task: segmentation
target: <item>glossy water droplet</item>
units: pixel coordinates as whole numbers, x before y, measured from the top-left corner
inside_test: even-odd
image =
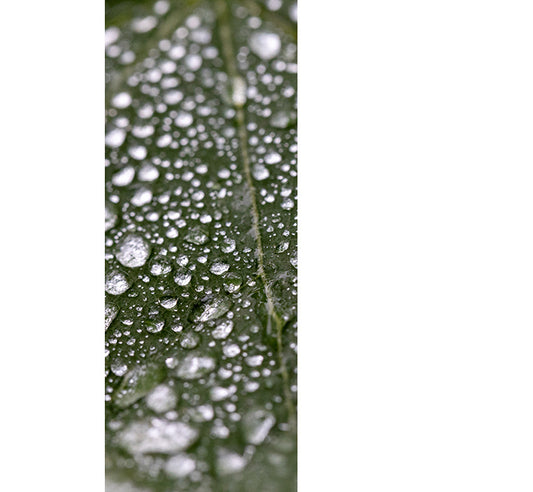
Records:
[[[178,299],[174,297],[169,296],[165,296],[160,299],[160,305],[166,309],[172,309],[177,306]]]
[[[271,60],[279,54],[281,49],[281,42],[280,38],[276,33],[264,32],[255,32],[250,37],[250,47],[253,52],[263,60]]]
[[[165,377],[166,373],[164,367],[158,364],[152,362],[148,362],[135,367],[128,372],[124,378],[114,395],[113,401],[119,408],[126,408],[138,400],[143,397],[162,381]]]
[[[174,121],[176,125],[177,126],[181,128],[185,128],[191,125],[193,121],[193,117],[190,113],[184,112],[180,112]]]
[[[209,241],[209,237],[207,233],[204,229],[200,228],[193,228],[188,231],[185,237],[185,240],[190,243],[197,245],[203,245]]]
[[[118,295],[122,294],[128,290],[131,286],[131,284],[127,277],[123,273],[116,271],[114,271],[107,274],[105,280],[105,288],[106,292],[112,295]]]
[[[242,420],[243,433],[247,442],[254,445],[259,445],[265,440],[269,432],[275,423],[275,417],[267,411],[262,409],[256,409],[246,414]]]
[[[176,283],[180,286],[185,286],[189,284],[191,280],[191,273],[188,271],[182,271],[177,274],[174,279]]]
[[[105,308],[105,328],[106,332],[107,330],[113,321],[116,317],[119,311],[119,308],[115,305],[110,303],[106,303]]]
[[[180,346],[185,349],[192,349],[197,347],[200,341],[200,337],[197,333],[189,332],[188,333],[184,333],[180,340]]]
[[[111,363],[110,368],[113,373],[115,375],[120,377],[127,373],[128,367],[122,359],[118,358]]]
[[[217,450],[216,468],[218,473],[223,476],[229,475],[243,470],[247,463],[247,460],[242,456],[234,452],[222,448],[222,449]]]
[[[260,164],[256,164],[253,166],[252,173],[253,176],[256,180],[261,181],[267,179],[270,175],[270,173],[266,167],[264,165]]]
[[[216,275],[221,275],[229,270],[229,265],[225,263],[221,262],[216,262],[212,264],[210,268],[210,272]]]
[[[123,143],[126,137],[126,133],[123,129],[117,128],[107,133],[105,137],[105,143],[108,147],[115,148],[120,147]]]
[[[171,262],[165,257],[157,256],[152,259],[150,263],[150,273],[155,276],[162,276],[166,275],[171,272],[172,268]]]
[[[177,478],[181,478],[185,477],[189,475],[195,470],[196,466],[195,460],[188,456],[184,454],[178,454],[178,455],[171,457],[167,462],[165,466],[165,471],[169,476]]]
[[[156,333],[161,332],[165,325],[164,321],[146,320],[144,323],[144,328],[150,333]]]
[[[105,203],[105,231],[107,231],[111,229],[117,224],[118,220],[118,215],[116,211],[116,209],[113,204],[109,203]]]
[[[134,234],[128,234],[119,241],[116,256],[117,260],[123,265],[130,268],[134,268],[142,266],[145,264],[150,254],[150,247],[147,241],[144,240],[141,236]]]
[[[224,275],[223,279],[223,285],[225,290],[229,293],[233,293],[237,292],[240,288],[242,284],[242,279],[238,274],[229,272]]]
[[[222,339],[226,338],[230,334],[233,329],[234,323],[230,320],[223,320],[217,324],[217,326],[212,330],[211,334],[214,339]]]
[[[193,310],[190,317],[192,322],[204,322],[218,318],[228,312],[232,304],[231,300],[226,297],[218,296],[211,296],[203,300],[204,302],[196,306]]]
[[[132,182],[135,175],[135,169],[131,166],[126,166],[116,173],[112,178],[112,183],[116,186],[120,187],[129,185]]]

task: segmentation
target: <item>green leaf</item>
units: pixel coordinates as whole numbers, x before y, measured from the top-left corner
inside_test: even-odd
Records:
[[[175,491],[296,491],[296,200],[296,18],[294,1],[210,0],[152,1],[106,0],[106,310],[106,490]]]

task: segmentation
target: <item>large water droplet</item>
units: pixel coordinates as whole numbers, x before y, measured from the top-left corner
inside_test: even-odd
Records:
[[[121,239],[118,245],[118,249],[116,255],[117,260],[124,266],[132,268],[143,266],[146,262],[150,254],[150,245],[142,237],[135,234],[128,234]]]
[[[126,408],[147,394],[164,379],[166,374],[164,366],[153,362],[147,362],[132,369],[125,377],[116,391],[113,400],[116,405],[121,408]]]

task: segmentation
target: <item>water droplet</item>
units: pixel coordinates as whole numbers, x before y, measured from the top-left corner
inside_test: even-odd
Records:
[[[112,295],[119,295],[125,292],[131,287],[131,283],[123,273],[117,271],[113,271],[106,275],[105,282],[105,288],[106,292]]]
[[[204,404],[190,409],[188,413],[193,421],[198,423],[205,422],[212,420],[214,416],[214,412],[213,407],[209,404]]]
[[[165,471],[169,476],[177,478],[182,478],[187,476],[195,470],[196,466],[195,460],[188,456],[184,454],[178,454],[178,455],[171,457],[167,462],[165,466]]]
[[[105,308],[105,328],[106,332],[107,330],[113,321],[116,317],[119,311],[119,308],[115,305],[110,303],[106,303]]]
[[[210,272],[216,275],[221,275],[229,270],[229,265],[225,263],[221,262],[216,262],[212,264],[210,268]]]
[[[265,440],[269,432],[275,423],[275,419],[273,415],[265,410],[261,409],[256,409],[246,414],[243,418],[242,423],[244,436],[247,442],[254,445],[259,445]]]
[[[164,327],[164,321],[146,320],[144,324],[145,329],[150,333],[157,333],[161,331]]]
[[[152,191],[145,187],[140,187],[135,193],[130,202],[135,206],[139,207],[144,205],[150,203],[152,199]]]
[[[171,410],[175,408],[177,403],[177,397],[173,390],[169,386],[164,384],[160,384],[153,389],[146,397],[146,403],[148,407],[152,410],[157,413],[163,413]]]
[[[151,260],[150,265],[150,273],[155,276],[161,276],[166,275],[171,272],[172,266],[170,262],[166,257],[160,256],[156,256]]]
[[[270,165],[275,164],[281,162],[281,155],[276,152],[271,152],[267,154],[266,154],[264,159],[265,163]]]
[[[160,299],[160,305],[166,309],[172,309],[176,306],[178,301],[177,298],[176,298],[169,296],[165,296]]]
[[[130,268],[134,268],[142,266],[145,264],[150,254],[150,246],[142,237],[135,234],[128,234],[121,239],[118,245],[116,256],[117,260],[123,265]]]
[[[189,230],[185,236],[185,240],[190,243],[197,245],[203,245],[209,241],[209,237],[207,233],[203,228],[196,227]]]
[[[235,344],[231,344],[223,347],[223,352],[225,356],[230,357],[234,357],[239,354],[241,350],[239,346]]]
[[[250,367],[257,367],[261,365],[263,361],[263,356],[261,355],[257,355],[253,356],[250,356],[245,359],[246,364]]]
[[[135,169],[131,166],[126,166],[116,173],[112,178],[112,183],[116,186],[120,187],[129,185],[132,181],[135,175]]]
[[[113,204],[109,203],[105,203],[105,231],[107,231],[111,229],[117,224],[118,220],[118,215],[115,208]]]
[[[126,133],[123,129],[117,128],[107,133],[105,137],[105,143],[108,147],[115,148],[120,147],[123,143],[126,137]]]
[[[223,476],[229,475],[243,470],[247,463],[247,460],[242,456],[234,452],[222,448],[217,451],[216,467],[218,473]]]
[[[246,102],[246,82],[242,77],[238,76],[233,78],[232,95],[232,101],[235,106],[241,108]]]
[[[281,42],[280,38],[276,33],[264,32],[256,32],[251,35],[250,40],[250,47],[253,52],[263,60],[270,60],[277,56],[281,49]]]
[[[192,322],[204,322],[218,318],[228,312],[232,304],[231,300],[225,297],[219,296],[209,296],[203,300],[203,302],[195,307],[192,312],[190,317]]]
[[[226,338],[231,332],[234,326],[233,321],[229,320],[224,320],[219,322],[217,326],[212,330],[211,334],[214,339],[222,339]]]
[[[196,333],[188,332],[189,333],[184,333],[180,340],[180,346],[185,349],[192,349],[197,347],[200,341],[200,337],[201,336]]]
[[[266,167],[264,165],[260,164],[256,164],[253,166],[252,173],[253,176],[256,180],[261,181],[267,179],[270,175],[270,173]]]
[[[121,377],[122,376],[127,372],[128,368],[128,367],[124,362],[122,359],[118,358],[111,363],[110,368],[113,373],[117,376]]]
[[[287,198],[282,201],[281,206],[283,209],[288,210],[292,209],[294,207],[294,203],[292,199],[288,198]]]
[[[191,280],[191,273],[188,271],[182,271],[177,274],[174,279],[176,283],[180,286],[185,286],[189,284]]]
[[[112,100],[112,105],[116,107],[117,108],[122,109],[126,108],[131,104],[132,100],[131,95],[125,92],[122,92],[115,95]]]
[[[223,278],[224,278],[223,283],[224,289],[229,293],[234,293],[238,291],[241,286],[242,282],[241,278],[238,274],[229,272],[229,273],[225,274]]]
[[[148,362],[137,366],[127,373],[116,392],[113,399],[115,404],[121,408],[126,408],[147,394],[165,378],[165,370],[163,366],[152,362]]]
[[[176,118],[175,119],[175,123],[178,127],[183,128],[185,128],[191,125],[193,121],[193,117],[190,113],[184,112],[180,112]]]
[[[187,380],[192,380],[197,379],[206,375],[213,371],[215,368],[215,361],[212,357],[203,355],[199,353],[194,352],[185,356],[178,364],[177,372],[176,373],[179,378]]]
[[[225,238],[222,243],[221,250],[225,253],[229,253],[234,251],[236,247],[236,243],[235,240],[229,238]]]

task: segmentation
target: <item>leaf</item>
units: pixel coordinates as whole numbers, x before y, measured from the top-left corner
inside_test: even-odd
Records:
[[[106,0],[106,312],[106,470],[107,490],[180,491],[296,491],[296,185],[296,46],[295,3],[291,1],[213,0],[150,1]]]

